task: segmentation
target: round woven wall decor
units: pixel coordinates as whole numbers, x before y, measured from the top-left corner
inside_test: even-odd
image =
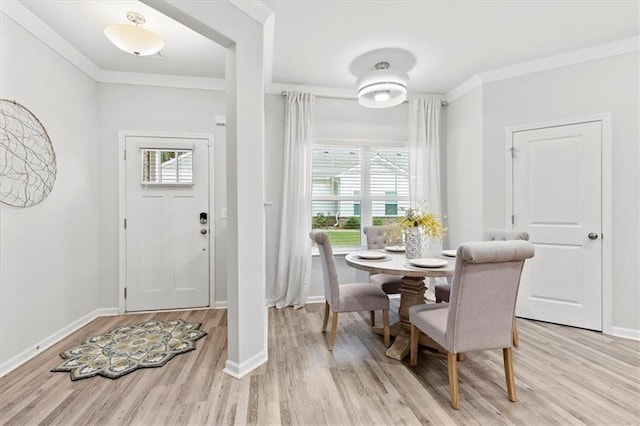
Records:
[[[4,99],[0,99],[0,202],[7,205],[22,208],[34,206],[41,202],[48,196],[52,189],[56,178],[56,156],[46,129],[34,114],[26,108],[14,101]]]

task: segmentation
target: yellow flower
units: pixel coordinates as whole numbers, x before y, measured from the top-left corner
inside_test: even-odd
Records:
[[[443,226],[441,219],[441,215],[432,213],[427,211],[427,203],[423,200],[415,207],[411,207],[405,210],[405,216],[398,218],[398,221],[391,226],[390,232],[398,236],[402,234],[407,228],[418,227],[422,233],[429,238],[438,239],[442,242],[446,236],[447,228]]]

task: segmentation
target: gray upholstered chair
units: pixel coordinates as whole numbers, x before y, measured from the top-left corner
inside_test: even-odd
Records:
[[[487,228],[483,234],[482,241],[501,241],[520,240],[529,241],[529,234],[524,231],[493,228]],[[448,303],[451,289],[451,284],[437,284],[434,289],[435,293],[436,303],[447,302]],[[513,344],[515,347],[519,347],[519,341],[516,324],[514,320],[513,337]]]
[[[512,332],[516,299],[524,260],[534,256],[534,246],[526,241],[488,241],[462,244],[457,250],[456,267],[456,274],[453,280],[449,303],[412,306],[409,310],[409,317],[411,324],[411,366],[417,365],[418,342],[420,330],[448,351],[448,371],[452,408],[459,409],[459,399],[457,369],[457,354],[466,352],[493,349],[503,349],[504,364],[509,400],[516,401],[516,394],[512,358]]]
[[[373,319],[373,311],[382,310],[383,314],[384,343],[387,348],[390,344],[389,325],[389,299],[379,286],[368,283],[339,284],[336,269],[331,242],[326,232],[315,230],[310,232],[310,238],[318,244],[322,267],[326,303],[323,322],[322,333],[326,332],[330,309],[333,313],[331,332],[328,345],[329,351],[333,350],[337,329],[338,313],[347,312],[370,311]]]
[[[363,230],[366,236],[367,242],[367,248],[370,250],[383,249],[387,246],[400,243],[401,242],[390,238],[388,228],[384,226],[366,226]],[[398,294],[400,291],[400,287],[403,283],[401,276],[386,274],[378,273],[380,274],[370,274],[369,280],[371,283],[378,284],[386,294]]]

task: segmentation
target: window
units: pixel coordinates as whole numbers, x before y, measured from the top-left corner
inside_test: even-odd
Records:
[[[312,169],[312,227],[326,229],[334,246],[355,247],[364,245],[361,228],[369,224],[380,225],[390,224],[401,213],[401,209],[409,206],[408,152],[406,144],[388,144],[333,140],[331,141],[316,141],[313,148]]]
[[[192,168],[193,164],[192,159],[193,150],[171,150],[149,149],[141,149],[142,157],[142,184],[147,185],[193,185]]]

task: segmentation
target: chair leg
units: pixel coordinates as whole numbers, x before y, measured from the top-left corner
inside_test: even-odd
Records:
[[[383,316],[383,320],[384,340],[384,344],[387,349],[390,345],[390,339],[389,318],[389,310],[383,310],[382,312]]]
[[[410,349],[410,366],[416,366],[417,364],[418,349],[419,335],[420,331],[416,326],[412,324],[411,326]]]
[[[450,389],[451,401],[451,406],[458,411],[459,407],[459,395],[458,384],[457,363],[457,359],[456,354],[452,353],[448,353],[448,372]]]
[[[513,365],[513,357],[511,348],[503,348],[503,354],[504,364],[507,389],[509,399],[514,402],[516,401],[516,392],[514,376]]]
[[[515,347],[519,347],[519,340],[517,326],[516,319],[514,316],[514,319],[512,331],[512,338],[513,346]]]
[[[322,332],[325,333],[327,327],[329,314],[330,308],[328,302],[325,302],[325,307],[323,323]]]
[[[329,341],[329,351],[332,351],[334,346],[337,330],[338,317],[338,313],[334,312],[333,314],[331,331]]]
[[[371,328],[375,327],[375,311],[370,311],[370,326]]]

